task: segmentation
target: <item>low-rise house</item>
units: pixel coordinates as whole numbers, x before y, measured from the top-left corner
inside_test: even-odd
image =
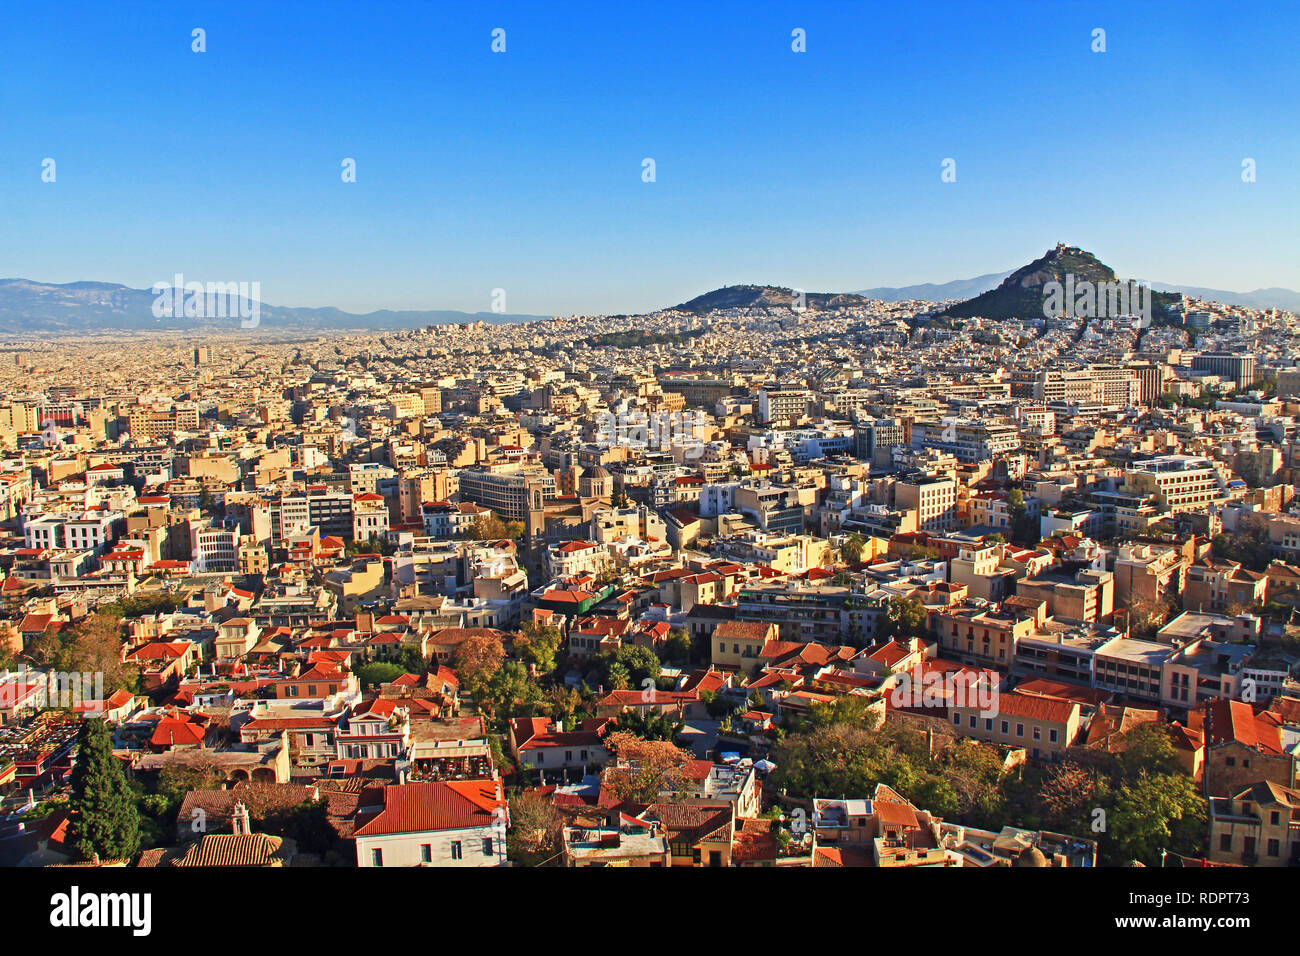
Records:
[[[1296,752],[1284,748],[1281,719],[1275,714],[1267,711],[1256,713],[1250,704],[1234,700],[1210,700],[1189,714],[1189,727],[1204,734],[1205,744],[1204,787],[1208,797],[1229,797],[1260,781],[1267,781],[1285,788],[1295,788],[1297,781]]]
[[[613,809],[602,815],[581,815],[572,824],[563,828],[561,839],[565,864],[570,867],[608,866],[621,867],[667,867],[672,865],[670,846],[662,825],[655,821],[644,820]]]
[[[186,641],[159,641],[135,648],[126,655],[126,661],[139,667],[143,681],[142,688],[145,693],[153,693],[163,688],[179,684],[180,680],[198,660],[199,645]]]
[[[262,629],[252,619],[236,617],[220,623],[215,641],[215,653],[218,660],[232,660],[241,658],[257,644]]]
[[[714,805],[668,802],[652,804],[643,815],[645,819],[659,822],[668,840],[672,866],[725,867],[732,865],[732,857],[735,819],[733,803],[722,803]]]
[[[582,773],[592,766],[603,766],[611,756],[605,746],[601,735],[609,721],[603,717],[588,721],[576,730],[565,730],[562,722],[555,722],[547,718],[534,717],[511,719],[509,726],[509,740],[510,752],[524,768],[542,771],[576,771]]]
[[[991,711],[978,702],[966,701],[950,708],[950,718],[954,729],[966,736],[992,743],[1023,748],[1031,759],[1043,761],[1059,761],[1078,735],[1080,728],[1080,705],[1074,701],[1009,692],[997,695]]]
[[[296,767],[321,767],[336,759],[338,752],[337,736],[343,712],[343,707],[333,702],[318,699],[313,701],[259,700],[251,703],[247,710],[239,708],[231,712],[231,727],[243,744],[254,747],[266,745],[287,736],[290,762]]]
[[[1182,604],[1185,609],[1199,611],[1220,611],[1257,605],[1263,602],[1268,582],[1267,573],[1250,571],[1237,562],[1204,559],[1187,569],[1186,580],[1182,594]]]
[[[349,671],[323,662],[312,663],[304,670],[295,675],[277,679],[273,685],[275,697],[279,699],[311,699],[331,697],[338,694],[350,695],[357,692],[358,686],[355,675]]]
[[[762,653],[768,642],[778,640],[779,629],[775,623],[731,620],[719,622],[714,628],[710,642],[712,666],[725,670],[739,671],[750,677],[763,666]]]
[[[493,867],[506,865],[506,834],[509,823],[508,807],[499,782],[492,779],[421,782],[367,788],[362,794],[355,817],[356,854],[358,867],[400,867],[423,866],[458,867]]]
[[[428,698],[414,698],[410,703],[412,714],[408,755],[409,767],[405,761],[398,761],[398,768],[411,780],[481,779],[491,776],[494,771],[491,742],[482,715],[461,716],[457,707],[447,708]]]
[[[340,759],[395,758],[406,753],[410,742],[410,706],[405,702],[391,699],[377,698],[356,704],[345,714],[336,733],[336,756]]]
[[[731,865],[738,867],[771,867],[776,865],[780,847],[777,837],[779,821],[763,818],[740,818],[735,821],[731,854]]]
[[[721,764],[698,760],[692,760],[687,763],[685,770],[676,787],[661,790],[661,798],[693,804],[715,804],[725,802],[735,806],[735,817],[754,817],[760,813],[760,791],[756,771],[750,759]]]
[[[1209,842],[1209,859],[1215,862],[1271,867],[1300,865],[1300,791],[1268,781],[1261,781],[1236,791],[1231,796],[1211,798],[1209,802],[1210,831]]]
[[[992,665],[1009,670],[1015,659],[1017,644],[1020,639],[1033,635],[1045,621],[1045,606],[1040,602],[1030,609],[1010,600],[998,605],[976,602],[935,612],[930,616],[931,626],[939,638],[940,646],[946,654],[965,663]]]

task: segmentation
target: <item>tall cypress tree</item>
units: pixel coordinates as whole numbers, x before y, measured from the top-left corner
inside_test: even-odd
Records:
[[[78,738],[78,752],[72,775],[72,792],[69,804],[72,845],[82,857],[88,859],[97,853],[101,859],[125,859],[134,856],[140,842],[139,815],[132,792],[128,785],[121,765],[113,755],[109,733],[103,721],[98,719],[85,719],[81,726]]]

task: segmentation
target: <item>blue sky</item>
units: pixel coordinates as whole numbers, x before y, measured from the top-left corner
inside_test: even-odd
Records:
[[[510,313],[631,312],[666,306],[727,283],[764,282],[821,291],[955,279],[1019,266],[1060,240],[1092,250],[1124,276],[1239,290],[1277,284],[1300,289],[1300,65],[1294,53],[1300,5],[1204,3],[644,3],[169,3],[11,3],[0,39],[0,275],[59,282],[90,278],[146,287],[180,273],[200,281],[259,281],[265,301],[297,307],[490,309],[493,288],[505,288]],[[493,28],[506,29],[506,53],[490,52]],[[206,53],[191,52],[192,28],[206,29]],[[806,30],[807,53],[791,52],[792,29]],[[340,162],[356,159],[357,182],[342,183]],[[1257,161],[1257,182],[1240,181],[1244,157]],[[1106,29],[1106,53],[1091,52],[1091,31]],[[957,182],[941,183],[941,163],[955,158]],[[643,157],[656,160],[656,182],[641,182]],[[41,182],[43,158],[56,160],[56,182]]]

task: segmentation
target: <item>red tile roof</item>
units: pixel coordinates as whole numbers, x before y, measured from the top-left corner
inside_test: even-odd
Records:
[[[1283,752],[1280,726],[1276,717],[1267,713],[1256,715],[1251,706],[1245,702],[1230,700],[1206,701],[1203,727],[1207,746],[1234,741],[1264,754],[1279,755]]]
[[[362,836],[431,831],[485,826],[494,823],[494,810],[506,811],[506,801],[497,795],[497,784],[491,780],[473,780],[417,783],[384,786],[382,790],[382,809],[373,815],[359,815],[355,835]]]

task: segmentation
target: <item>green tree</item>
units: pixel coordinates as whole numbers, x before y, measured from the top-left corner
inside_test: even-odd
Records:
[[[260,829],[268,834],[281,836],[294,840],[298,848],[306,852],[323,855],[337,847],[338,835],[328,816],[328,802],[323,799],[310,800],[291,808],[274,812],[261,821]]]
[[[1030,516],[1023,492],[1020,488],[1012,488],[1008,495],[1007,509],[1010,520],[1010,529],[1012,542],[1031,548],[1037,545],[1041,537],[1038,522]]]
[[[679,666],[689,666],[693,647],[689,633],[684,628],[676,627],[671,629],[670,633],[663,646],[662,657],[665,662]]]
[[[908,741],[885,727],[878,733],[857,725],[839,723],[788,736],[771,749],[771,759],[778,765],[773,777],[776,787],[787,789],[791,796],[802,798],[817,796],[869,796],[879,782],[883,782],[907,795],[907,791],[916,780],[916,766],[909,752]]]
[[[894,639],[905,641],[913,639],[925,639],[928,635],[928,612],[923,603],[917,598],[896,598],[891,599],[877,622],[876,631],[877,639],[883,640]]]
[[[517,538],[521,536],[524,529],[522,523],[514,522],[508,524],[492,514],[475,516],[471,528],[463,535],[471,540],[487,541],[509,538]]]
[[[1005,778],[1002,759],[996,749],[967,740],[939,752],[930,769],[942,778],[952,794],[953,804],[946,816],[960,819],[966,824],[981,827],[1001,826],[1006,816],[1006,799],[1003,789]]]
[[[1135,781],[1122,787],[1106,817],[1110,839],[1101,842],[1108,863],[1121,864],[1136,859],[1149,866],[1159,865],[1161,849],[1189,856],[1203,856],[1208,820],[1206,800],[1197,792],[1191,777],[1185,774],[1151,774],[1142,772]]]
[[[563,641],[563,636],[559,629],[551,625],[541,625],[530,621],[523,624],[519,635],[514,642],[515,653],[524,661],[533,664],[540,672],[549,673],[555,669],[557,654]]]
[[[140,818],[131,789],[128,785],[120,762],[114,757],[108,729],[101,719],[85,719],[79,729],[77,758],[71,776],[71,796],[69,802],[71,845],[84,860],[97,855],[102,859],[130,859],[140,844]]]
[[[1178,775],[1182,770],[1169,735],[1170,731],[1167,725],[1159,721],[1151,721],[1137,726],[1124,735],[1124,748],[1118,759],[1121,774],[1127,780],[1137,779],[1142,773]]]
[[[814,704],[810,709],[810,722],[813,727],[827,727],[837,724],[868,726],[874,722],[869,715],[870,702],[866,697],[854,695],[845,695],[823,704]]]
[[[132,596],[122,598],[110,604],[100,606],[99,612],[113,614],[119,617],[135,617],[169,612],[184,605],[186,600],[184,595],[169,593],[139,593]]]
[[[1212,540],[1212,545],[1215,556],[1225,560],[1236,561],[1253,571],[1263,571],[1267,569],[1272,559],[1272,545],[1268,525],[1265,520],[1249,514],[1242,519],[1237,531],[1231,534],[1218,534]]]
[[[651,713],[643,714],[635,710],[629,710],[621,713],[609,730],[627,732],[643,740],[676,742],[686,727],[684,722],[674,714],[663,713],[659,714]]]
[[[386,661],[375,661],[364,665],[357,670],[357,676],[360,683],[363,688],[375,686],[392,681],[407,673],[400,665]]]
[[[385,537],[380,537],[372,532],[367,539],[360,539],[352,541],[345,546],[345,555],[371,554],[390,555],[395,553],[396,547]]]
[[[700,701],[705,704],[708,715],[711,719],[720,720],[731,713],[735,707],[725,698],[721,697],[714,691],[704,690],[700,692]]]
[[[406,672],[414,674],[423,674],[427,669],[427,662],[416,645],[408,644],[403,646],[399,658],[399,664]]]
[[[193,790],[214,790],[223,788],[223,776],[214,759],[205,762],[201,760],[189,765],[171,764],[163,767],[158,773],[155,784],[155,794],[163,799],[174,809],[178,807],[187,793]]]
[[[846,564],[855,565],[861,562],[865,541],[864,537],[859,533],[852,533],[841,547],[841,558]]]
[[[518,716],[537,716],[536,706],[543,698],[543,691],[531,678],[525,666],[520,661],[506,661],[488,683],[486,705],[495,718],[498,726],[504,728],[507,721]]]
[[[75,624],[58,632],[48,631],[31,645],[31,656],[37,664],[56,670],[71,673],[102,674],[105,695],[119,689],[136,690],[139,676],[138,669],[122,661],[121,608],[110,608],[85,616]]]
[[[610,690],[626,690],[630,684],[630,678],[627,668],[616,660],[611,662],[605,670],[606,675],[605,680]]]
[[[648,648],[637,645],[624,645],[614,651],[602,653],[592,660],[601,683],[613,687],[614,669],[616,665],[626,674],[626,687],[639,688],[644,687],[646,678],[657,681],[661,674],[662,667],[657,656]]]

